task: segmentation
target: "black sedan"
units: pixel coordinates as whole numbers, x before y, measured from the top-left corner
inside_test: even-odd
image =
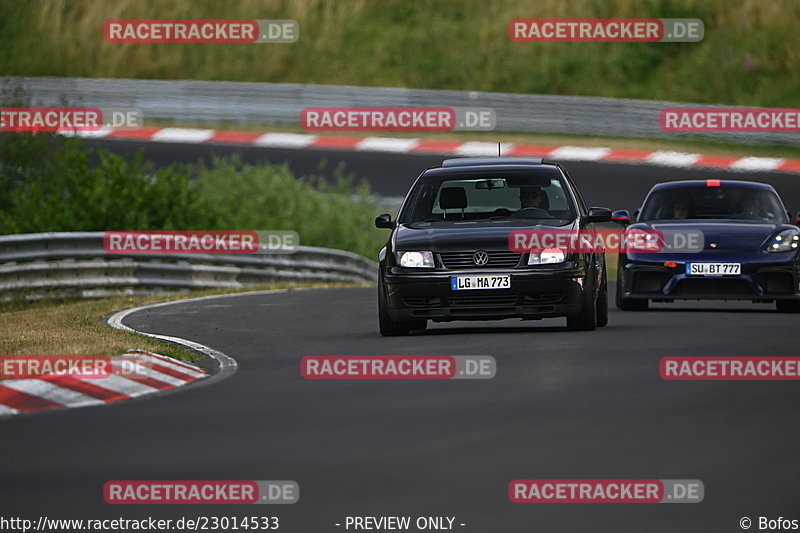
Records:
[[[396,221],[387,213],[376,217],[376,227],[393,229],[389,239],[379,256],[380,266],[378,297],[380,331],[384,336],[399,335],[426,328],[427,321],[486,320],[514,318],[536,319],[565,316],[570,330],[592,330],[607,323],[607,284],[604,254],[564,246],[532,247],[523,251],[511,244],[513,235],[524,231],[573,233],[592,229],[594,224],[611,220],[610,209],[588,208],[567,172],[560,165],[533,158],[495,157],[445,160],[441,167],[429,168],[418,177],[404,200]]]
[[[621,253],[619,259],[616,305],[623,310],[643,310],[648,308],[650,301],[671,302],[678,299],[717,300],[749,300],[754,302],[775,303],[778,310],[784,312],[800,312],[800,231],[792,221],[776,191],[768,184],[744,181],[712,179],[668,182],[655,185],[645,199],[641,211],[634,214],[636,220],[632,225],[627,211],[614,212],[614,220],[626,226],[628,231],[657,232],[668,240],[682,240],[682,248],[666,246],[654,252],[640,251]],[[693,247],[685,246],[690,238],[696,241]]]

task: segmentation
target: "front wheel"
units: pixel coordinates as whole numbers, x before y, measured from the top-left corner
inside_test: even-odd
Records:
[[[602,278],[596,305],[596,321],[598,327],[605,327],[608,323],[608,286],[605,265],[601,274]]]
[[[586,279],[586,285],[588,290],[585,292],[583,305],[579,314],[573,317],[567,317],[567,328],[572,331],[592,331],[596,329],[597,325],[597,304],[594,293],[591,289],[594,283],[594,280]]]

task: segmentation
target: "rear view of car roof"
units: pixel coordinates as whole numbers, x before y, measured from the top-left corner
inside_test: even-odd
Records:
[[[433,177],[467,173],[472,174],[489,173],[501,171],[552,171],[558,168],[558,164],[547,161],[543,161],[541,157],[507,157],[479,157],[447,159],[443,161],[441,166],[428,168],[421,177]]]
[[[446,159],[442,163],[441,168],[455,167],[474,166],[501,165],[542,165],[543,161],[541,157],[483,157]]]
[[[747,181],[733,180],[705,179],[707,180],[688,180],[664,182],[654,185],[653,190],[676,188],[692,188],[715,187],[738,187],[770,190],[774,190],[772,186],[764,183]]]

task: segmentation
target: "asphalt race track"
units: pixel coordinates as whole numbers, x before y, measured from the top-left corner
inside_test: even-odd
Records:
[[[259,162],[288,163],[295,176],[314,175],[332,176],[338,165],[343,164],[346,170],[367,181],[378,195],[390,197],[403,197],[417,176],[428,167],[440,165],[443,159],[458,156],[424,155],[332,150],[293,149],[244,146],[171,144],[166,143],[115,140],[87,140],[86,144],[104,147],[121,154],[132,153],[143,148],[146,158],[159,166],[166,166],[176,162],[193,163],[199,161],[210,162],[212,157],[239,153],[246,162],[253,163]],[[750,173],[635,165],[631,164],[563,161],[584,197],[591,205],[633,210],[639,207],[645,195],[656,182],[680,179],[748,179],[772,184],[785,202],[787,209],[794,215],[800,208],[800,175],[787,173],[754,172]],[[742,147],[742,154],[747,155],[747,147]],[[322,162],[325,169],[319,169]]]
[[[660,379],[657,364],[663,356],[797,356],[797,315],[776,313],[772,304],[728,303],[658,304],[643,314],[611,310],[609,326],[593,332],[567,332],[564,319],[438,324],[423,333],[403,338],[381,338],[377,328],[375,288],[290,291],[190,302],[134,313],[124,322],[135,329],[187,338],[222,351],[238,360],[239,372],[221,382],[154,399],[4,420],[0,442],[0,505],[18,516],[67,518],[279,515],[282,531],[308,533],[339,532],[346,516],[454,516],[464,532],[606,531],[613,532],[738,531],[741,516],[799,517],[800,479],[800,385],[792,382],[673,382]],[[230,479],[297,480],[301,495],[298,504],[269,506],[111,506],[102,501],[102,483],[115,479]],[[493,355],[497,362],[497,376],[490,380],[373,381],[303,380],[298,369],[304,355]],[[700,479],[705,483],[705,500],[698,504],[510,504],[507,483],[518,478]],[[626,165],[567,163],[589,204],[634,208],[652,183],[666,178],[730,177],[768,181],[776,186],[790,210],[800,207],[800,177],[789,175],[746,175]],[[381,195],[403,194],[411,179],[441,157],[336,152],[358,173],[370,178]],[[190,160],[208,147],[148,145],[148,157]],[[291,157],[298,167],[311,163],[297,160],[301,151],[257,149],[275,160]]]

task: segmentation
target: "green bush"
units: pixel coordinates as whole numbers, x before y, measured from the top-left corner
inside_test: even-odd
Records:
[[[80,139],[39,134],[0,134],[0,234],[59,231],[153,230],[293,230],[299,234],[301,244],[346,249],[374,259],[387,236],[372,226],[372,220],[380,207],[366,184],[357,185],[339,169],[336,184],[331,185],[316,177],[297,179],[285,165],[247,165],[238,157],[216,159],[209,165],[179,165],[157,169],[143,160],[141,152],[127,159],[103,149],[87,149]]]
[[[374,259],[386,239],[386,233],[374,228],[373,221],[380,208],[365,182],[356,187],[353,176],[346,176],[341,169],[337,169],[335,186],[316,177],[297,179],[286,165],[248,165],[236,157],[214,160],[210,167],[195,167],[197,193],[207,207],[214,229],[267,229],[296,231],[304,245],[322,246],[350,250]]]
[[[87,150],[79,138],[66,139],[55,136],[36,136],[28,134],[4,134],[0,143],[0,156],[4,204],[0,217],[0,230],[4,233],[21,233],[51,231],[92,231],[134,229],[182,229],[203,222],[203,212],[197,198],[193,196],[186,171],[178,167],[155,170],[143,161],[140,153],[129,161],[105,150]]]

